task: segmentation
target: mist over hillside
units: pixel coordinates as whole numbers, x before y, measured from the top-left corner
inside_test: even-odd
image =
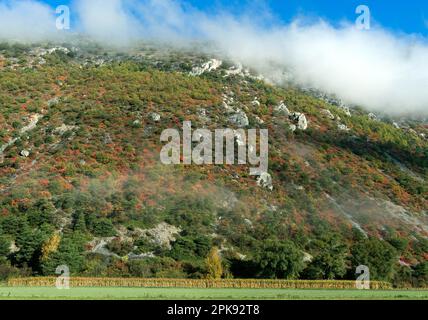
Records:
[[[358,30],[352,21],[344,21],[340,26],[333,26],[325,21],[299,16],[289,23],[282,23],[267,6],[259,4],[234,14],[221,8],[212,12],[203,12],[187,4],[166,0],[139,1],[131,0],[84,1],[78,0],[72,1],[70,8],[72,30],[58,31],[55,26],[57,17],[53,9],[37,1],[26,1],[3,1],[0,5],[0,38],[25,41],[56,40],[67,39],[70,33],[84,35],[110,46],[129,47],[140,41],[156,40],[180,48],[191,48],[195,41],[210,44],[204,49],[214,48],[217,55],[243,64],[256,70],[270,80],[280,84],[291,80],[298,85],[312,87],[337,96],[347,103],[359,105],[373,111],[395,115],[412,114],[427,115],[428,96],[426,89],[428,82],[428,48],[426,38],[419,35],[392,33],[373,22],[372,30]]]

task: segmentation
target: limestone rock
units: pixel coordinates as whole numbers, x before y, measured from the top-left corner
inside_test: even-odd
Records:
[[[261,105],[260,102],[259,102],[257,97],[256,96],[252,102],[252,106],[257,107],[259,107]]]
[[[182,231],[180,228],[170,225],[164,222],[162,222],[152,229],[144,230],[146,237],[150,238],[153,243],[159,246],[167,249],[171,249],[171,242],[175,242],[175,236]]]
[[[350,131],[350,127],[349,129],[346,125],[342,124],[338,124],[338,129],[341,131]]]
[[[281,102],[279,105],[274,108],[275,113],[278,114],[283,114],[281,115],[289,116],[290,114],[290,112],[287,107],[284,103],[285,102]]]
[[[22,128],[21,127],[20,134],[23,134],[36,128],[37,125],[39,121],[43,116],[44,115],[38,114],[34,114],[29,117],[29,124]]]
[[[332,120],[336,119],[335,118],[335,117],[330,110],[326,109],[322,109],[321,112],[324,115],[328,118]]]
[[[58,134],[62,136],[63,135],[67,132],[70,131],[77,129],[78,129],[78,127],[73,125],[68,125],[62,124],[61,126],[56,128],[53,132],[54,134]]]
[[[368,116],[371,120],[378,121],[378,117],[373,113],[369,113]]]
[[[268,173],[265,172],[261,174],[257,180],[257,184],[261,187],[266,188],[272,191],[273,189],[273,181],[271,175]]]
[[[306,130],[308,127],[308,122],[306,117],[303,113],[295,112],[296,113],[292,113],[289,117],[291,121],[292,120],[299,130]]]
[[[155,122],[159,122],[161,120],[161,116],[157,113],[153,112],[149,114],[151,120]]]
[[[191,70],[190,75],[195,76],[199,76],[206,72],[209,72],[217,70],[222,64],[222,60],[212,59],[202,65],[201,67],[196,67]]]
[[[236,113],[232,114],[229,118],[229,122],[238,127],[241,128],[245,127],[249,125],[249,120],[245,112],[239,109],[238,109]]]
[[[264,122],[259,116],[255,116],[255,118],[256,122],[260,125],[264,124]]]
[[[344,112],[347,116],[351,117],[352,115],[350,110],[349,107],[342,105],[340,107]]]
[[[20,153],[20,154],[22,157],[26,157],[26,158],[30,156],[30,151],[26,150],[22,150]]]
[[[58,105],[60,100],[58,97],[55,97],[51,99],[47,102],[48,107],[50,107]]]

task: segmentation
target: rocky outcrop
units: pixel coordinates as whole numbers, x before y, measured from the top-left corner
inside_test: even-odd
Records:
[[[296,112],[291,114],[290,114],[289,118],[297,127],[297,129],[302,130],[306,130],[308,127],[308,121],[306,117],[303,113]]]
[[[99,254],[105,256],[111,256],[116,258],[120,258],[118,255],[110,251],[107,247],[109,243],[113,241],[116,237],[107,237],[105,238],[95,238],[90,242],[88,243],[89,251],[89,252]]]
[[[30,156],[30,151],[28,150],[22,150],[20,153],[21,156],[26,158]]]
[[[258,177],[257,182],[258,186],[265,188],[271,191],[273,190],[273,180],[270,174],[266,172],[264,172]]]
[[[250,76],[250,73],[248,69],[244,69],[243,65],[239,63],[237,65],[230,68],[224,73],[226,73],[224,77],[234,76],[238,76],[243,77]]]
[[[279,115],[283,115],[288,116],[291,114],[284,102],[282,102],[277,106],[275,106],[274,110],[275,114]]]
[[[240,128],[243,128],[248,126],[249,124],[249,120],[245,112],[239,109],[235,113],[230,116],[229,117],[228,119],[230,123]]]
[[[336,119],[335,118],[335,117],[330,110],[326,109],[322,109],[321,112],[324,116],[332,120]]]
[[[53,132],[55,134],[61,135],[61,136],[65,134],[66,132],[76,130],[80,127],[73,125],[68,125],[62,124],[61,126],[54,129]]]
[[[349,129],[345,124],[340,124],[339,122],[338,126],[337,126],[340,131],[350,131],[350,127]]]
[[[253,105],[251,106],[258,107],[261,105],[257,97],[255,97],[251,104]]]
[[[38,114],[34,114],[30,116],[29,117],[29,123],[20,130],[20,134],[23,134],[36,128],[37,125],[39,121],[43,116],[44,115]]]
[[[212,59],[202,65],[201,67],[196,67],[191,70],[190,75],[195,76],[199,76],[203,74],[204,73],[214,71],[218,69],[222,64],[222,60]]]
[[[340,106],[339,106],[345,114],[349,117],[353,116],[352,115],[349,107],[342,105]]]
[[[376,121],[379,121],[378,116],[373,113],[369,113],[368,115],[369,119]]]
[[[182,230],[179,228],[169,224],[162,222],[152,229],[142,230],[141,231],[142,236],[147,238],[151,242],[160,247],[170,250],[171,248],[171,243],[175,241],[176,237]]]
[[[260,116],[255,116],[254,118],[257,123],[257,124],[261,125],[264,124],[264,120],[259,117]]]
[[[47,102],[48,107],[52,107],[58,105],[60,101],[61,100],[57,97],[55,97],[51,99]]]

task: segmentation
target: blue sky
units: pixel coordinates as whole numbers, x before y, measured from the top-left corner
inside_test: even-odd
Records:
[[[188,0],[186,2],[203,11],[211,11],[221,8],[233,12],[239,12],[244,7],[254,7],[256,2],[259,6],[264,4],[270,9],[277,19],[285,23],[290,21],[295,17],[302,14],[311,17],[321,17],[335,25],[345,19],[350,21],[354,21],[356,17],[355,10],[358,5],[364,4],[369,6],[374,21],[382,26],[395,32],[416,33],[424,35],[428,35],[428,29],[425,20],[428,21],[428,1],[418,0],[308,0],[264,0],[253,1],[231,0]],[[71,0],[45,0],[44,2],[54,6],[62,4],[68,4]]]

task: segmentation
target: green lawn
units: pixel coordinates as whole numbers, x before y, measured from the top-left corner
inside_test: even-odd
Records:
[[[88,300],[107,299],[176,299],[180,300],[203,299],[253,299],[257,300],[264,299],[349,299],[424,299],[428,300],[428,291],[415,291],[399,290],[381,291],[353,290],[304,290],[282,289],[192,289],[174,288],[170,289],[160,288],[73,288],[67,290],[59,290],[55,288],[35,287],[0,287],[0,299],[84,299]]]

